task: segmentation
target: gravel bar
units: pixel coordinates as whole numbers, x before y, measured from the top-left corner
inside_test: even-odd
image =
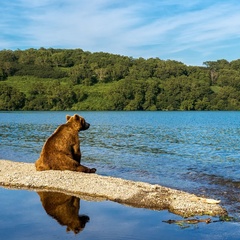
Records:
[[[158,185],[153,185],[148,183],[131,181],[119,178],[103,176],[96,174],[90,174],[68,171],[58,171],[54,170],[44,171],[36,171],[34,163],[27,163],[4,160],[0,160],[0,186],[4,187],[42,191],[56,191],[80,197],[82,199],[95,201],[104,200],[108,200],[135,207],[159,210],[168,210],[173,213],[184,217],[205,215],[216,216],[220,216],[227,215],[227,211],[219,204],[219,201],[200,197],[186,192],[165,187]]]

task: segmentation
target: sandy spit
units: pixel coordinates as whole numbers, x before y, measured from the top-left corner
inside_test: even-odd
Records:
[[[227,211],[219,204],[219,201],[200,197],[183,191],[172,189],[158,185],[154,185],[142,182],[138,182],[126,180],[120,178],[108,177],[95,174],[90,174],[67,171],[59,171],[53,170],[40,172],[35,170],[35,167],[33,163],[16,162],[5,160],[0,160],[0,186],[7,187],[40,191],[38,190],[51,191],[57,191],[62,192],[80,197],[81,199],[98,201],[101,200],[108,200],[135,207],[159,210],[168,210],[171,212],[185,217],[201,215],[220,216],[227,215]]]

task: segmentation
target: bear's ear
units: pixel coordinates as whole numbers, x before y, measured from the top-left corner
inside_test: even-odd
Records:
[[[74,120],[80,121],[78,120],[80,120],[80,116],[76,114],[74,116]]]
[[[68,121],[71,117],[72,116],[66,115],[66,120]]]

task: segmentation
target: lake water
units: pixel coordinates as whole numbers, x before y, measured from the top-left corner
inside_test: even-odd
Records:
[[[39,155],[44,142],[60,124],[64,123],[66,114],[72,115],[77,113],[83,116],[91,125],[90,129],[80,133],[82,157],[82,163],[88,166],[97,168],[97,174],[120,177],[127,179],[149,182],[183,190],[212,198],[220,199],[222,204],[236,220],[240,218],[240,112],[0,112],[0,159],[6,159],[25,162],[35,162]],[[108,202],[94,203],[81,201],[81,214],[91,215],[89,222],[79,236],[84,239],[158,239],[163,236],[173,239],[209,239],[207,234],[211,234],[211,239],[240,239],[240,224],[236,222],[225,223],[203,224],[185,229],[164,223],[161,221],[180,218],[165,211],[158,212],[142,209],[135,209]],[[45,226],[39,234],[39,239],[48,239],[47,236],[56,236],[58,240],[62,235],[58,232],[62,225],[57,228],[51,225],[54,220],[46,217],[46,213],[43,209],[38,194],[33,192],[0,189],[2,208],[10,209],[10,214],[3,210],[8,223],[13,216],[14,212],[18,213],[17,217],[29,218],[35,214],[43,214],[39,223],[29,221],[31,230],[37,228],[38,223]],[[24,225],[19,234],[23,236],[24,228],[28,228],[28,224],[20,223],[13,218],[14,224],[20,226]],[[14,201],[22,198],[28,201],[17,200],[21,206],[19,210]],[[26,209],[29,213],[28,204],[32,204],[31,213],[24,214]],[[110,232],[108,235],[105,228],[111,226]],[[73,235],[63,235],[62,240]],[[5,239],[16,239],[12,235]],[[48,224],[48,220],[51,228],[46,231]],[[122,233],[126,227],[126,235]],[[92,226],[91,230],[86,230]],[[18,239],[23,239],[18,235]],[[2,233],[1,227],[0,238]]]

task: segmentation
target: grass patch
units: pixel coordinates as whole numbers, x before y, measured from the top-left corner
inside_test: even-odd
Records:
[[[109,93],[111,88],[112,88],[115,83],[108,83],[106,84],[96,84],[93,86],[88,86],[78,85],[74,86],[74,91],[77,92],[79,91],[80,93],[85,94],[87,95],[86,99],[73,105],[72,109],[75,110],[97,110],[95,109],[102,110],[109,110],[113,109],[111,104],[108,100]]]
[[[55,83],[60,82],[61,85],[68,85],[68,79],[66,78],[62,78],[61,80],[57,79],[47,78],[40,78],[32,76],[9,76],[7,80],[3,81],[0,82],[0,87],[2,83],[3,84],[7,84],[7,85],[12,87],[23,93],[27,96],[29,95],[30,89],[31,91],[34,87],[34,85],[39,86],[39,85],[49,87],[47,86],[51,86],[52,83],[57,82]]]

